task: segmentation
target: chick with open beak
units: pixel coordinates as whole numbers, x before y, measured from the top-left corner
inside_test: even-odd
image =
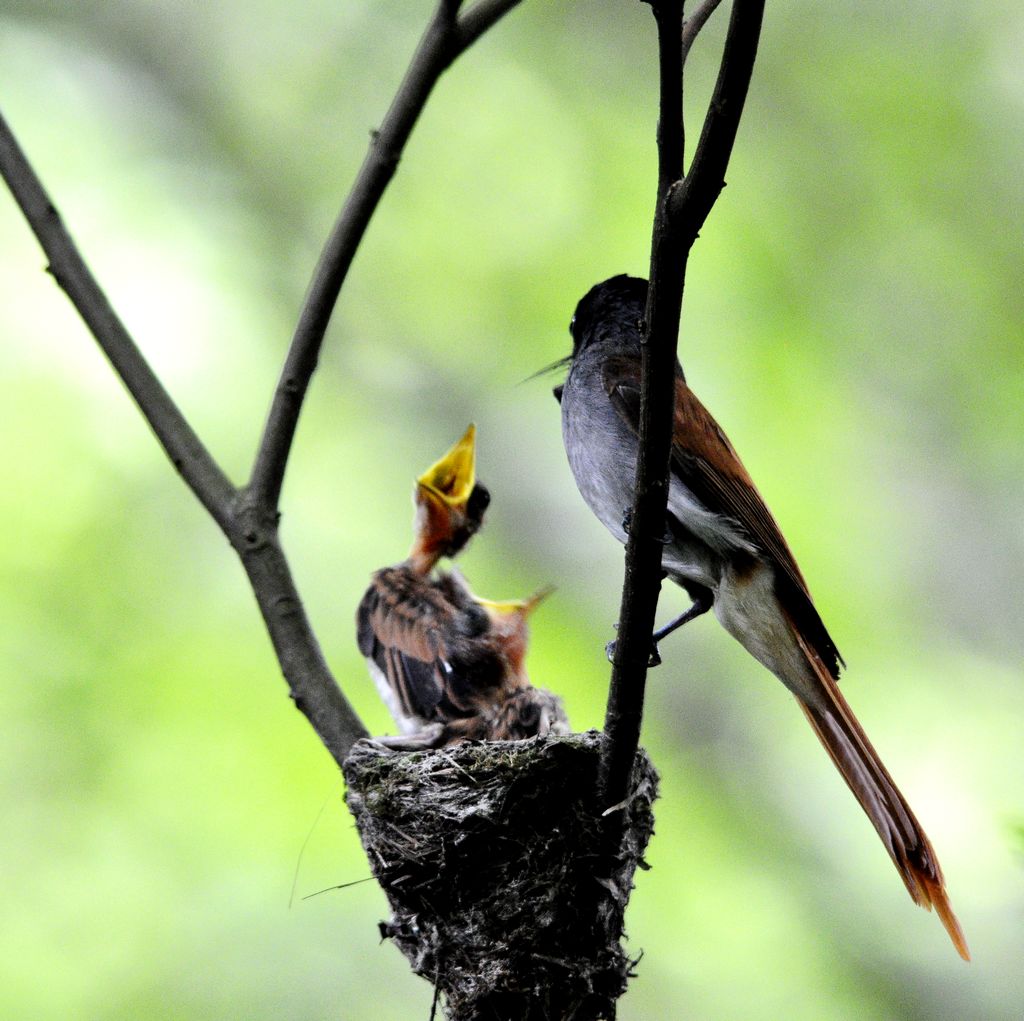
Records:
[[[491,496],[475,478],[475,427],[471,425],[454,447],[417,479],[414,497],[416,509],[414,542],[406,561],[376,572],[357,610],[357,641],[380,693],[404,737],[379,739],[390,747],[406,749],[436,747],[456,740],[526,737],[549,732],[569,732],[559,700],[530,686],[523,664],[527,639],[526,618],[544,595],[516,603],[493,603],[476,598],[457,572],[436,572],[439,559],[456,556],[480,528]]]
[[[475,480],[475,426],[471,424],[462,437],[448,452],[417,479],[414,494],[416,513],[414,525],[415,540],[407,562],[415,573],[428,575],[442,557],[455,557],[479,529],[490,500],[489,490]]]

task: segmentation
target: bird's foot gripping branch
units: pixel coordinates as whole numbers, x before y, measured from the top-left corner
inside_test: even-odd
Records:
[[[609,827],[595,796],[603,736],[594,733],[511,742],[465,743],[435,751],[395,755],[368,741],[358,742],[344,766],[348,801],[377,880],[388,897],[393,916],[381,930],[399,946],[416,972],[434,983],[443,996],[449,1021],[494,1017],[514,1021],[538,1018],[572,1018],[582,1021],[612,1018],[633,964],[622,948],[623,916],[637,866],[645,867],[642,856],[653,829],[651,806],[657,794],[657,775],[642,749],[637,754],[623,826]],[[618,847],[607,847],[609,831],[622,835]]]

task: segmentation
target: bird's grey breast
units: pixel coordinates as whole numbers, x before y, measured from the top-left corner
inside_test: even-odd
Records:
[[[633,503],[637,436],[615,408],[606,392],[598,352],[588,351],[573,364],[561,398],[563,437],[568,459],[580,493],[595,515],[621,543],[627,540],[623,520]],[[668,514],[670,523],[674,518],[673,539],[664,547],[663,566],[675,579],[688,579],[713,589],[717,586],[724,551],[737,548],[751,550],[728,519],[705,508],[675,472],[669,477]]]
[[[590,509],[620,542],[626,542],[623,519],[632,505],[637,440],[610,403],[602,381],[599,365],[585,358],[575,364],[567,380],[561,401],[563,439],[569,463],[579,490]]]

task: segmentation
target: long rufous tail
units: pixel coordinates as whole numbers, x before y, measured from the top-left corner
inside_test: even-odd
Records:
[[[934,907],[960,956],[969,962],[970,955],[963,933],[949,902],[939,861],[929,840],[905,799],[895,784],[825,665],[794,628],[798,644],[821,684],[822,706],[798,702],[825,748],[879,834],[915,903],[929,910]]]

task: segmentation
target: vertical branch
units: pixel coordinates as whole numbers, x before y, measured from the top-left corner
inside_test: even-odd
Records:
[[[660,112],[658,126],[658,183],[653,227],[650,281],[642,355],[642,381],[638,461],[617,639],[605,722],[606,752],[602,762],[603,795],[606,806],[620,805],[627,795],[641,727],[647,668],[660,586],[662,546],[668,491],[668,473],[674,395],[674,365],[685,268],[679,261],[685,254],[667,219],[667,196],[683,175],[684,132],[682,98],[683,49],[682,44],[683,3],[679,0],[653,0],[652,9],[657,23],[660,77]]]
[[[665,528],[675,386],[677,338],[688,254],[721,190],[751,78],[763,16],[764,0],[734,0],[718,77],[689,174],[683,177],[682,71],[692,42],[718,3],[706,0],[683,30],[681,0],[650,0],[658,26],[660,85],[658,194],[653,226],[650,280],[642,354],[642,388],[639,448],[618,635],[605,722],[606,748],[601,766],[604,804],[618,807],[626,797],[640,733],[648,661],[661,580],[661,539]]]

